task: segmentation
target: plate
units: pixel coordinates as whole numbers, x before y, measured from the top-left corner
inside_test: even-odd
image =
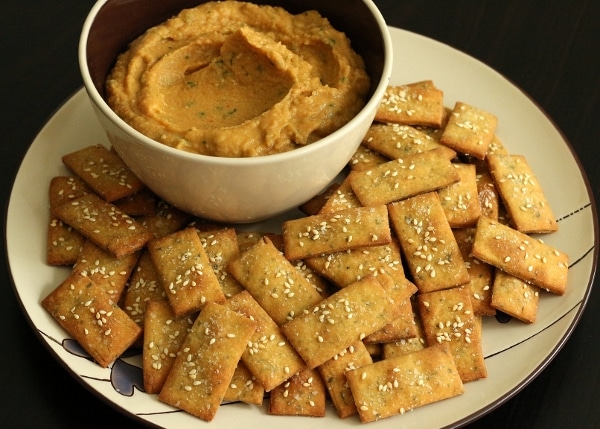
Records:
[[[571,256],[567,293],[561,297],[545,294],[541,297],[537,321],[530,325],[514,321],[500,323],[495,317],[484,320],[483,348],[489,378],[466,384],[463,395],[370,424],[370,428],[428,427],[461,426],[494,408],[518,392],[552,361],[577,324],[589,295],[596,266],[595,253],[598,237],[593,198],[581,167],[570,147],[548,117],[522,92],[499,74],[480,62],[443,44],[416,34],[392,28],[395,62],[391,85],[431,79],[444,91],[445,104],[452,107],[455,101],[462,101],[494,113],[499,119],[498,135],[510,152],[525,155],[545,191],[559,223],[559,232],[544,237],[546,242]],[[15,289],[25,311],[43,342],[73,375],[113,406],[130,415],[139,422],[177,429],[196,428],[202,421],[159,402],[156,396],[141,392],[140,356],[122,357],[105,370],[90,360],[40,306],[40,301],[68,275],[68,268],[49,267],[45,262],[46,227],[48,220],[47,186],[53,176],[68,173],[61,161],[62,155],[94,143],[109,144],[95,117],[84,90],[80,90],[64,103],[42,129],[29,148],[16,177],[8,207],[6,233],[7,253]],[[270,416],[263,408],[239,404],[222,406],[210,426],[216,429],[238,428],[242,421],[246,429],[262,428],[272,425],[284,425],[289,429],[305,429],[325,424],[331,429],[361,425],[357,417],[340,420],[330,406],[324,419]],[[277,227],[282,219],[275,219],[259,227]]]

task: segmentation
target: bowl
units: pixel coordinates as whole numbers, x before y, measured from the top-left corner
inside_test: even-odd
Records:
[[[80,68],[84,86],[95,113],[111,144],[131,170],[158,196],[179,209],[202,218],[225,223],[248,223],[261,221],[299,206],[326,188],[345,167],[366,133],[389,82],[392,66],[391,36],[382,15],[371,0],[343,0],[335,1],[307,0],[253,1],[253,3],[280,6],[294,14],[309,10],[318,10],[337,29],[344,32],[350,39],[353,47],[363,58],[372,83],[365,106],[348,122],[339,129],[315,142],[287,152],[255,157],[235,158],[202,155],[177,149],[158,142],[137,131],[118,116],[109,106],[105,98],[105,81],[119,53],[127,49],[128,44],[147,29],[164,21],[182,10],[205,2],[201,1],[175,0],[164,2],[141,0],[100,0],[93,7],[83,25],[78,52]]]

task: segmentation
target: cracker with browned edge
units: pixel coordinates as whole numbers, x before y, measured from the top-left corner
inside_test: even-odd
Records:
[[[257,327],[255,322],[215,302],[208,302],[196,319],[184,342],[159,395],[159,400],[207,421],[213,420],[224,398],[247,342]]]
[[[491,316],[496,314],[495,308],[490,305],[492,294],[495,270],[492,266],[473,257],[471,253],[475,232],[475,228],[464,228],[460,229],[454,229],[453,232],[470,276],[470,280],[467,286],[470,290],[473,309],[476,315]]]
[[[304,310],[313,306],[322,300],[320,293],[313,286],[281,253],[268,238],[264,237],[258,241],[229,264],[229,271],[243,286],[265,310],[278,325],[282,325]]]
[[[147,302],[151,300],[162,300],[167,301],[166,294],[161,282],[160,277],[148,252],[147,249],[143,249],[138,259],[136,266],[130,276],[124,295],[122,303],[122,307],[127,314],[137,323],[142,327],[144,321]]]
[[[88,278],[75,273],[68,277],[48,295],[42,300],[41,304],[68,334],[82,346],[100,366],[107,367],[117,358],[123,354],[141,335],[142,330],[102,289],[98,287]]]
[[[95,284],[105,290],[109,295],[113,301],[118,302],[133,271],[137,263],[139,257],[140,251],[129,254],[120,258],[116,258],[113,254],[101,248],[89,240],[86,240],[75,264],[73,270],[81,275],[89,277]]]
[[[160,392],[185,339],[195,320],[195,315],[191,316],[175,317],[168,301],[164,300],[152,300],[147,302],[143,327],[142,365],[144,386],[145,391],[151,394]]]
[[[357,341],[376,331],[400,316],[398,305],[390,296],[379,281],[380,276],[372,276],[359,281],[340,290],[313,307],[308,309],[281,327],[284,334],[310,368],[315,368],[331,358]]]
[[[509,214],[511,222],[514,228],[523,233],[549,233],[558,230],[558,226],[550,205],[539,182],[534,174],[525,157],[521,155],[491,155],[486,158],[490,171],[503,202]]]
[[[233,376],[223,399],[223,403],[236,402],[243,402],[248,404],[259,405],[263,403],[265,391],[264,387],[260,384],[244,364],[241,360],[237,366]]]
[[[502,271],[498,270],[496,273],[493,285],[493,290],[491,298],[491,305],[501,311],[526,323],[532,323],[536,321],[540,288]]]
[[[321,365],[317,368],[325,384],[330,397],[339,417],[344,418],[348,417],[357,413],[355,402],[348,384],[345,373],[350,370],[356,369],[373,363],[373,360],[363,341],[357,341],[352,345]]]
[[[447,153],[448,158],[451,159],[456,156],[456,152],[434,140],[430,135],[410,125],[375,123],[371,125],[364,138],[362,144],[377,152],[382,154],[391,159],[396,159],[417,153],[421,153],[438,148]]]
[[[354,193],[351,187],[350,182],[352,175],[356,173],[351,170],[341,184],[335,189],[324,203],[319,212],[322,214],[335,212],[341,210],[354,208],[362,206],[362,205]]]
[[[407,412],[415,408],[460,395],[464,392],[464,386],[461,380],[452,356],[446,343],[422,349],[418,351],[383,360],[346,373],[351,390],[355,399],[360,419],[364,423],[371,422]]]
[[[190,227],[183,230],[150,241],[147,247],[160,278],[168,299],[176,316],[180,317],[200,310],[209,302],[224,303],[226,299],[197,232],[196,228]]]
[[[397,202],[389,205],[390,221],[397,236],[413,281],[422,293],[463,285],[468,282],[470,278],[459,248],[445,215],[439,199],[439,195],[435,191]]]
[[[142,248],[155,236],[133,218],[121,211],[112,204],[105,201],[95,194],[90,193],[60,205],[53,210],[53,214],[102,248],[112,253],[118,258],[136,252]]]
[[[486,111],[463,102],[456,102],[440,140],[441,143],[460,153],[472,156],[478,159],[484,159],[487,153],[491,142],[494,137],[498,121],[494,115]]]
[[[463,382],[469,382],[488,377],[482,349],[481,336],[481,326],[473,311],[468,288],[464,287],[457,287],[418,295],[417,297],[424,335],[429,346],[441,343],[447,343],[456,365],[458,371]]]
[[[421,350],[427,346],[420,317],[413,309],[413,316],[415,331],[416,333],[414,337],[401,339],[398,341],[390,342],[382,344],[382,359],[388,359],[405,354]]]
[[[270,401],[269,414],[274,415],[321,417],[325,416],[326,408],[326,399],[327,395],[325,386],[317,369],[305,369],[291,377],[290,379],[274,389],[270,395]]]
[[[387,122],[434,127],[441,127],[444,116],[443,91],[437,88],[431,80],[426,80],[403,85],[391,85],[387,87],[382,100],[375,116],[375,121]]]
[[[564,295],[567,285],[568,263],[568,255],[551,246],[501,223],[482,217],[478,223],[472,250],[472,255],[479,259],[529,283],[559,295]]]
[[[359,172],[352,176],[350,183],[353,190],[361,203],[365,206],[376,206],[404,199],[427,192],[434,191],[457,182],[459,177],[449,158],[443,154],[442,149],[434,149],[426,152],[409,155],[377,166],[370,169]]]
[[[372,150],[365,145],[364,144],[360,144],[348,163],[352,171],[360,171],[371,168],[379,164],[384,163],[390,161],[389,158],[379,153]]]
[[[229,227],[206,231],[198,231],[198,234],[217,278],[220,284],[224,294],[227,298],[231,297],[243,290],[243,286],[229,273],[228,266],[231,261],[238,257],[240,252],[237,238],[237,234],[234,228]]]
[[[441,203],[449,223],[452,228],[463,228],[475,225],[481,213],[481,207],[479,201],[476,174],[476,168],[474,164],[452,163],[459,176],[459,181],[453,184],[438,190]]]
[[[241,358],[246,366],[266,391],[270,391],[301,370],[306,367],[305,363],[287,340],[276,323],[252,296],[248,291],[243,291],[228,299],[225,306],[257,322],[257,329],[249,340],[247,348]]]
[[[126,165],[119,156],[102,145],[98,144],[89,146],[63,156],[62,160],[65,165],[92,188],[96,193],[108,202],[112,202],[131,195],[145,187],[139,179]]]
[[[368,246],[387,244],[391,242],[391,234],[389,226],[387,208],[383,205],[373,207],[360,207],[342,210],[332,213],[325,213],[312,216],[289,220],[283,223],[284,255],[290,260],[302,259],[311,256]]]
[[[130,195],[113,202],[119,209],[131,216],[150,216],[155,215],[157,211],[158,197],[148,188],[145,187],[140,190]]]
[[[151,215],[141,216],[137,218],[138,222],[153,233],[155,237],[161,237],[175,232],[185,227],[192,220],[192,216],[161,200],[157,202],[156,212]]]

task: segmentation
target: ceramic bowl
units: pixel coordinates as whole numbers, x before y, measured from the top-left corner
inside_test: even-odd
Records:
[[[118,54],[125,50],[130,42],[147,29],[175,15],[181,10],[199,4],[203,1],[173,0],[168,2],[140,0],[100,0],[92,8],[83,26],[79,48],[79,62],[84,85],[95,112],[112,145],[124,161],[143,182],[161,198],[182,210],[203,218],[226,223],[246,223],[260,221],[297,207],[327,187],[345,167],[366,133],[389,82],[392,66],[392,48],[389,30],[380,12],[371,0],[305,0],[253,1],[258,4],[268,4],[280,6],[292,13],[315,9],[328,18],[335,28],[344,32],[350,38],[353,47],[364,59],[371,82],[369,97],[363,109],[340,129],[316,142],[284,153],[248,158],[226,158],[190,153],[164,145],[138,132],[113,112],[105,100],[104,87],[105,80]]]

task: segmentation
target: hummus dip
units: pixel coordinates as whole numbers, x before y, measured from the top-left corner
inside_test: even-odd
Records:
[[[349,121],[364,105],[370,82],[362,59],[352,48],[346,36],[333,28],[316,10],[293,15],[281,8],[236,1],[206,3],[183,11],[178,15],[147,31],[129,45],[129,49],[120,55],[106,82],[108,103],[117,114],[134,128],[149,137],[164,144],[190,152],[221,157],[252,157],[284,152],[313,142],[331,133]]]

